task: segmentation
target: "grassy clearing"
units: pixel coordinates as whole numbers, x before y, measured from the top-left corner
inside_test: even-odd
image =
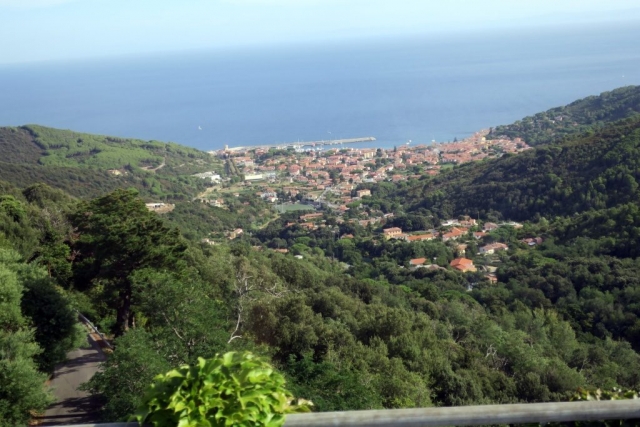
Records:
[[[274,206],[274,209],[281,213],[283,213],[293,211],[301,211],[305,210],[310,211],[315,211],[315,208],[313,206],[309,205],[302,204],[296,203],[297,204],[287,205],[280,205]]]

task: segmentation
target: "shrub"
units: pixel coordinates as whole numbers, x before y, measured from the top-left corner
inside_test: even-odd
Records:
[[[599,389],[593,390],[579,388],[572,398],[572,401],[615,400],[638,399],[640,398],[638,391],[632,390],[623,390],[619,388],[614,388],[611,390],[603,390]]]
[[[156,427],[219,426],[261,426],[276,427],[283,425],[285,413],[308,412],[311,402],[301,400],[295,403],[293,397],[284,387],[285,381],[283,376],[275,371],[271,365],[251,353],[230,352],[212,359],[199,358],[195,366],[183,366],[166,374],[157,376],[143,399],[143,403],[134,417],[141,424],[150,424]]]

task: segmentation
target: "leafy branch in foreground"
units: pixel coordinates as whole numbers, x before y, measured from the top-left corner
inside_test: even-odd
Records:
[[[150,424],[156,427],[219,426],[261,426],[278,427],[284,423],[284,415],[289,413],[308,412],[312,403],[301,399],[296,402],[290,392],[286,390],[284,377],[275,371],[271,365],[249,352],[229,352],[211,359],[200,358],[195,366],[183,366],[166,374],[157,376],[143,399],[143,403],[134,417],[141,424]]]

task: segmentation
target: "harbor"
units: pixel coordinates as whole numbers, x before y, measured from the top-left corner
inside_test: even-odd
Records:
[[[339,139],[335,139],[312,141],[301,141],[290,143],[271,144],[261,145],[253,145],[233,147],[225,146],[224,151],[243,151],[255,149],[261,149],[265,150],[274,149],[292,149],[299,150],[321,148],[325,146],[329,146],[376,141],[376,137],[363,137]],[[217,151],[215,150],[209,153],[213,153]]]

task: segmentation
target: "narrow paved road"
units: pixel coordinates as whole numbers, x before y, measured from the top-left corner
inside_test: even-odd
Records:
[[[105,358],[98,344],[89,334],[87,345],[68,354],[67,361],[57,366],[51,384],[56,403],[49,407],[43,416],[39,418],[40,424],[45,426],[89,423],[98,422],[96,412],[98,405],[95,398],[84,392],[78,390],[79,386],[90,379],[98,370],[99,365]]]

